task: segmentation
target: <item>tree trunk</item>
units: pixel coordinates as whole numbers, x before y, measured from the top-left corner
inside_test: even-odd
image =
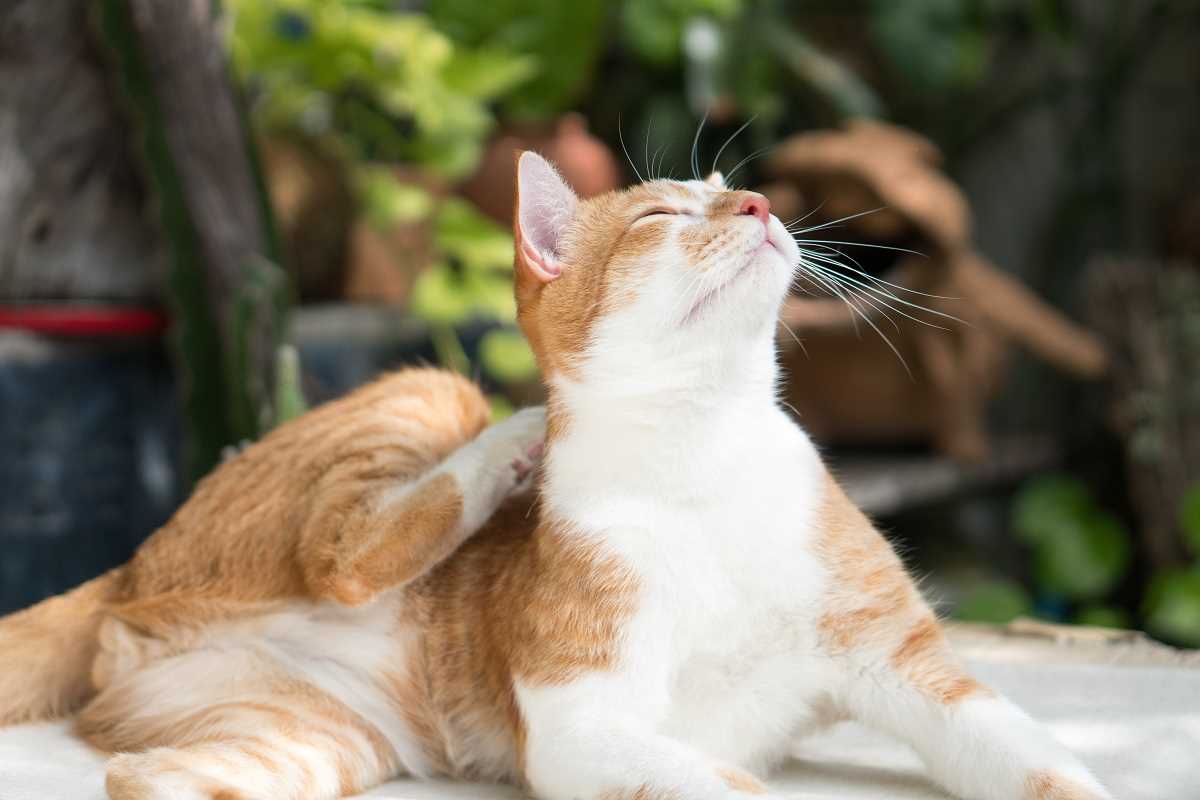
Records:
[[[1156,569],[1178,565],[1188,560],[1178,526],[1183,496],[1200,478],[1200,273],[1190,267],[1113,260],[1096,264],[1091,270],[1089,299],[1095,328],[1103,333],[1112,356],[1113,420],[1118,433],[1124,438],[1130,486],[1142,527],[1140,539],[1148,560]]]
[[[80,0],[7,0],[0,4],[0,302],[51,300],[109,301],[156,305],[161,302],[166,245],[130,144],[131,140],[118,95],[88,27],[88,4]]]

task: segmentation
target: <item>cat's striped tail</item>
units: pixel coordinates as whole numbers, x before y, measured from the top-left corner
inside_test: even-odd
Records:
[[[94,694],[90,671],[98,648],[98,632],[103,606],[116,587],[119,570],[113,570],[61,595],[50,598],[32,607],[0,619],[0,726],[59,717],[76,709]]]

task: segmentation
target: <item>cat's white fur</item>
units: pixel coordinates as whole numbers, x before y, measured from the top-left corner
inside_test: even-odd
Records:
[[[579,369],[555,377],[555,391],[571,421],[544,464],[543,502],[556,517],[579,522],[579,532],[632,567],[641,583],[638,607],[620,640],[619,667],[560,686],[516,686],[520,709],[527,729],[526,774],[539,797],[567,800],[601,798],[615,789],[690,800],[745,797],[718,775],[724,765],[762,771],[788,754],[798,736],[829,721],[831,707],[899,737],[920,752],[935,780],[960,796],[982,800],[1021,800],[1029,795],[1029,776],[1040,771],[1069,779],[1101,799],[1109,796],[1074,756],[1010,702],[985,694],[949,706],[928,698],[891,673],[885,642],[833,657],[818,646],[817,621],[830,574],[813,551],[827,473],[811,440],[779,407],[774,340],[777,314],[798,262],[798,249],[777,217],[769,217],[767,247],[758,220],[746,215],[715,266],[690,264],[673,248],[645,267],[648,278],[618,309],[601,318]],[[553,209],[572,205],[565,185],[550,186],[544,177],[553,170],[536,162],[522,172],[539,176],[535,186],[522,187],[522,200]],[[692,180],[672,230],[682,230],[724,187]],[[713,298],[691,313],[689,305],[714,288]]]

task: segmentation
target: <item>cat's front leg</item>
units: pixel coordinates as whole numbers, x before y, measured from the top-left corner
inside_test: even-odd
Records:
[[[910,744],[920,754],[935,781],[966,800],[1111,800],[1111,796],[1082,763],[1045,728],[1004,697],[971,678],[958,663],[931,614],[926,613],[911,620],[895,642],[864,643],[855,651],[846,653],[848,682],[843,695],[844,708],[857,720],[894,735]]]
[[[744,800],[751,797],[768,798],[768,790],[759,780],[738,767],[717,761],[682,742],[656,732],[656,727],[666,710],[667,688],[665,635],[654,640],[633,633],[627,639],[625,666],[610,672],[592,671],[562,683],[533,686],[517,681],[517,695],[525,728],[524,772],[527,782],[538,800]]]

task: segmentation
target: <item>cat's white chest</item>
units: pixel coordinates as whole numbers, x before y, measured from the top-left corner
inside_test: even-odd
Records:
[[[819,673],[827,667],[816,656],[814,625],[825,575],[812,553],[811,543],[823,474],[814,473],[820,466],[795,459],[785,447],[781,454],[768,450],[760,466],[740,479],[727,480],[720,493],[723,503],[692,518],[695,540],[677,550],[678,560],[666,573],[662,603],[674,605],[671,700],[664,731],[734,763],[755,764],[775,757],[787,741],[778,734],[802,725],[823,682]]]
[[[825,480],[825,471],[807,438],[787,420],[775,417],[732,429],[736,439],[711,442],[712,459],[695,465],[677,463],[672,466],[687,471],[686,481],[675,484],[658,472],[620,476],[630,482],[574,512],[603,529],[602,538],[639,574],[643,588],[642,603],[633,622],[641,638],[665,642],[652,657],[664,660],[669,683],[661,730],[732,762],[752,765],[776,757],[787,739],[778,735],[802,724],[821,685],[814,630],[825,574],[811,551]],[[662,488],[651,492],[638,491],[637,480]],[[801,667],[811,655],[814,665]]]

